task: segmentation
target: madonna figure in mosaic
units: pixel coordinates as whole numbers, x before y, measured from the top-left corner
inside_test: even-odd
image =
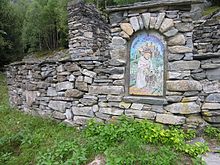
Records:
[[[164,46],[162,42],[155,36],[146,34],[147,33],[142,33],[135,38],[132,43],[130,53],[130,79],[129,94],[136,95],[162,96],[163,95],[163,91],[164,69]]]
[[[140,57],[138,61],[137,71],[136,84],[135,86],[138,88],[143,88],[147,86],[148,84],[146,83],[150,81],[148,80],[150,76],[152,76],[153,71],[152,68],[151,58],[152,56],[152,52],[149,48],[145,47],[144,47],[139,50],[141,56]]]

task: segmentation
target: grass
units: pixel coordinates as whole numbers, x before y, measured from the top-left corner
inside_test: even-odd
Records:
[[[4,109],[5,109],[9,108],[8,95],[8,90],[6,84],[5,76],[0,72],[0,92],[1,90],[0,99],[0,111]]]
[[[185,141],[194,137],[196,132],[192,131],[185,132],[181,129],[175,128],[164,129],[161,125],[154,124],[147,121],[137,121],[123,117],[117,122],[106,124],[98,123],[91,121],[84,130],[80,130],[60,124],[48,119],[44,119],[27,115],[9,107],[6,83],[3,74],[0,73],[0,92],[1,90],[0,100],[0,165],[70,165],[74,164],[79,165],[89,164],[98,154],[104,156],[107,165],[114,165],[121,164],[130,165],[137,164],[167,165],[190,164],[203,164],[202,160],[196,156],[203,153],[208,150],[207,146],[203,144],[188,145]],[[207,132],[210,136],[217,130],[209,130]]]
[[[58,49],[51,51],[53,50],[44,50],[36,52],[33,52],[27,55],[27,57],[30,56],[33,58],[39,59],[43,59],[51,57],[53,57],[57,52],[64,51],[66,50],[63,48],[58,48]],[[67,57],[70,55],[66,54],[65,53],[65,57]]]
[[[213,6],[206,8],[203,13],[203,16],[207,16],[218,10],[220,10],[220,6]]]

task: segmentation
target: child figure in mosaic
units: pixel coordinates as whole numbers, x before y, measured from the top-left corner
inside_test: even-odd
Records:
[[[152,64],[151,59],[153,55],[153,53],[151,49],[146,45],[142,47],[139,50],[140,55],[141,55],[138,62],[137,74],[136,81],[136,87],[139,88],[146,88],[152,80],[149,79],[153,79],[154,74],[153,72],[153,68]]]

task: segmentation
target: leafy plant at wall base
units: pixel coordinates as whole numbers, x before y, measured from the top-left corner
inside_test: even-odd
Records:
[[[185,138],[186,140],[190,140],[196,137],[196,131],[192,129],[187,129],[189,130],[186,130],[185,134]]]
[[[204,131],[205,135],[209,137],[210,138],[217,138],[220,134],[220,130],[218,128],[210,127],[212,126],[207,126]]]
[[[202,159],[201,157],[194,157],[196,158],[192,158],[192,161],[193,165],[206,165],[206,164]]]
[[[147,121],[137,121],[123,117],[120,117],[118,122],[106,124],[100,123],[96,123],[93,121],[89,122],[87,127],[84,131],[86,137],[90,139],[91,143],[95,146],[96,151],[105,151],[109,147],[114,147],[115,144],[122,142],[128,138],[126,137],[134,136],[144,141],[144,143],[153,144],[157,144],[155,145],[162,144],[171,147],[178,151],[186,153],[194,157],[205,152],[209,150],[207,144],[199,143],[192,145],[186,144],[185,140],[189,139],[195,136],[195,133],[192,131],[185,134],[183,130],[173,127],[168,129],[164,129],[163,126]]]

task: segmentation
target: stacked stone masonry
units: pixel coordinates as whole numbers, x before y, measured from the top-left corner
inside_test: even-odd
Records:
[[[93,6],[84,5],[83,3],[75,4],[70,4],[68,8],[69,14],[69,38],[70,57],[65,59],[45,61],[41,62],[22,62],[9,65],[7,73],[10,98],[10,103],[21,110],[29,113],[43,116],[47,116],[68,124],[75,125],[84,125],[91,118],[101,122],[105,122],[109,120],[114,120],[123,115],[140,119],[146,119],[165,124],[180,125],[194,128],[211,123],[217,126],[220,124],[220,71],[219,26],[219,17],[193,22],[190,13],[191,5],[192,1],[185,0],[184,2],[172,4],[168,3],[161,6],[144,5],[124,7],[120,8],[108,8],[110,22],[108,24]],[[129,52],[129,45],[133,36],[140,31],[157,33],[166,42],[166,58],[165,62],[166,74],[166,78],[165,82],[166,90],[164,97],[130,96],[127,91],[128,85],[127,78],[128,74]]]
[[[204,99],[202,107],[201,106],[202,111],[202,115],[205,120],[210,123],[214,125],[219,126],[220,120],[220,116],[219,112],[220,108],[220,44],[220,21],[219,12],[210,18],[206,20],[201,20],[193,22],[195,27],[193,35],[194,49],[194,59],[200,61],[201,65],[200,68],[192,73],[192,77],[196,80],[200,81],[203,86],[203,90],[201,94],[203,95]]]

